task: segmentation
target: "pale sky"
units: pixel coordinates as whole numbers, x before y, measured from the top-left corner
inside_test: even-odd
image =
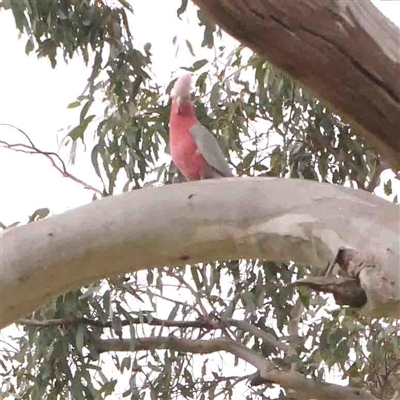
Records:
[[[66,65],[60,60],[56,68],[52,69],[48,60],[44,59],[37,60],[34,53],[27,57],[24,50],[26,41],[26,36],[19,39],[11,12],[0,12],[0,53],[2,57],[0,65],[0,123],[12,124],[26,131],[39,149],[50,151],[59,152],[59,143],[71,127],[77,125],[80,109],[68,110],[67,105],[75,100],[85,86],[89,71],[79,59],[72,60]],[[0,147],[0,221],[6,225],[19,221],[25,221],[37,208],[48,207],[52,213],[60,213],[91,201],[93,194],[76,183],[61,176],[43,156],[19,154]],[[195,49],[200,47],[202,36],[193,30],[184,17],[182,22],[177,19],[176,10],[181,4],[181,0],[134,0],[130,1],[135,9],[135,17],[132,26],[136,44],[143,46],[147,41],[152,43],[154,69],[160,82],[168,83],[172,75],[182,66],[189,66],[193,61],[187,51],[183,50],[184,45],[175,59],[176,52],[171,39],[177,34],[178,41],[191,40]],[[77,166],[68,166],[68,171],[101,190],[101,185],[91,166],[89,146],[88,153],[78,153]],[[384,1],[374,0],[374,4],[400,27],[400,1]],[[16,130],[0,126],[0,139],[12,142],[24,140]],[[64,149],[60,152],[64,160],[68,160],[68,149]]]

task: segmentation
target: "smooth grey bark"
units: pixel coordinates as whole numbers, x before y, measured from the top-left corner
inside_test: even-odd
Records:
[[[323,269],[335,256],[339,247],[353,248],[372,262],[360,272],[361,285],[366,292],[369,301],[360,311],[375,316],[400,316],[399,207],[366,192],[332,185],[303,180],[256,178],[225,178],[164,186],[160,188],[148,188],[107,198],[41,221],[3,231],[1,237],[0,326],[6,326],[55,296],[103,277],[155,267],[188,264],[206,261],[246,258],[260,258],[311,264],[317,269]]]

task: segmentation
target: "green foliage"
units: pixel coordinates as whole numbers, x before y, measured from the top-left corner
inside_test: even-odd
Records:
[[[312,346],[318,349],[312,356],[310,361],[323,361],[330,369],[335,368],[340,372],[344,379],[349,378],[352,386],[361,388],[365,387],[376,396],[383,399],[392,398],[397,388],[398,370],[400,355],[399,351],[400,339],[398,331],[398,324],[388,320],[376,321],[368,320],[359,316],[351,310],[338,310],[331,313],[329,317],[324,319],[313,327],[314,333],[319,331],[320,335],[311,334]]]
[[[391,397],[399,371],[400,339],[395,323],[388,321],[366,321],[348,309],[337,310],[326,296],[297,292],[291,283],[311,272],[309,267],[263,260],[230,260],[215,263],[146,271],[102,281],[56,298],[29,317],[43,323],[21,322],[23,332],[15,339],[17,347],[5,346],[0,353],[3,382],[0,386],[0,395],[24,399],[107,399],[120,392],[119,398],[135,399],[210,398],[265,398],[273,393],[267,384],[260,387],[249,387],[250,374],[232,355],[225,363],[215,354],[196,355],[165,343],[171,338],[194,340],[233,339],[265,357],[281,370],[288,370],[294,365],[308,378],[325,381],[331,371],[337,371],[355,387],[366,387],[382,399]],[[132,6],[125,0],[109,3],[102,0],[1,0],[0,7],[12,11],[18,29],[27,37],[26,52],[48,58],[54,68],[60,58],[82,57],[92,70],[85,91],[67,107],[80,109],[79,123],[69,131],[69,139],[76,145],[95,135],[91,159],[96,174],[102,179],[104,196],[157,183],[170,184],[184,179],[163,155],[168,151],[168,98],[174,79],[165,88],[154,78],[150,42],[141,49],[135,47],[129,23]],[[378,155],[345,124],[292,79],[241,45],[221,39],[222,32],[203,12],[197,11],[201,40],[208,53],[196,59],[197,50],[188,39],[184,44],[195,61],[181,68],[194,73],[194,101],[199,120],[214,132],[236,175],[287,177],[350,185],[373,192],[381,171]],[[304,307],[298,332],[290,332],[299,303]],[[42,208],[32,214],[31,221],[46,217],[48,209]],[[177,17],[194,10],[182,0]],[[270,339],[240,325],[242,321],[267,334]],[[105,340],[114,340],[114,351],[103,350]],[[391,180],[383,188],[388,195],[392,193]],[[128,348],[122,346],[123,339],[129,342]],[[284,351],[290,344],[292,352]]]

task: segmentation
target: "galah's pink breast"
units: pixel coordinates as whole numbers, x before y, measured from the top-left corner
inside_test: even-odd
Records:
[[[171,126],[170,133],[170,152],[175,165],[188,180],[198,180],[202,178],[202,171],[204,170],[206,162],[203,156],[199,152],[196,144],[188,128],[174,125],[176,126]]]

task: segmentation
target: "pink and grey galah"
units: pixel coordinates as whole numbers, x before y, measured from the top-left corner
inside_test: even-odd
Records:
[[[186,74],[177,79],[173,88],[170,118],[170,151],[174,164],[189,181],[194,180],[220,178],[233,175],[215,137],[209,130],[199,123],[196,117],[194,108],[191,101],[190,91],[191,87],[191,74]]]

